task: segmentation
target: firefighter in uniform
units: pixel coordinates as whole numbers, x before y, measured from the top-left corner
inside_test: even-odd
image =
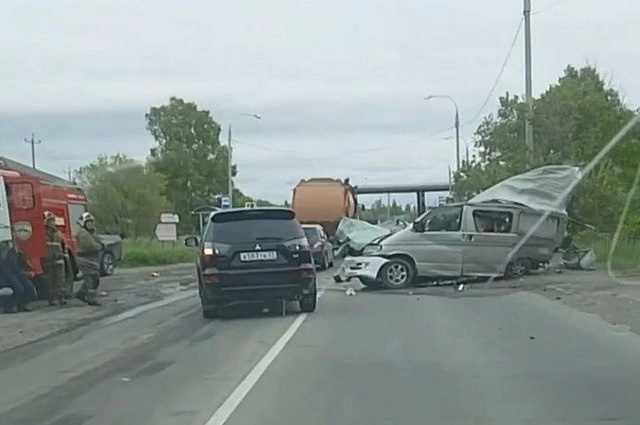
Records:
[[[64,285],[65,289],[64,292],[64,298],[69,300],[74,293],[73,289],[75,277],[73,267],[71,263],[71,259],[64,238],[63,240],[63,257],[65,269],[65,278]],[[60,225],[58,228],[62,235],[63,230]]]
[[[77,261],[78,267],[83,276],[83,282],[81,287],[75,297],[92,306],[99,306],[97,299],[97,290],[99,285],[100,271],[99,264],[100,252],[104,249],[104,245],[95,234],[94,218],[90,213],[84,212],[78,221],[80,228],[75,237],[77,249]]]
[[[56,305],[56,301],[61,305],[67,304],[64,298],[65,290],[65,276],[64,253],[64,246],[63,237],[57,227],[55,222],[56,218],[54,214],[50,212],[44,212],[45,233],[46,247],[46,256],[43,263],[45,281],[48,285],[48,301],[51,306]]]

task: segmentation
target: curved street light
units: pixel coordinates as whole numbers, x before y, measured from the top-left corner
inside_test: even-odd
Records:
[[[456,145],[456,163],[457,167],[456,170],[460,170],[460,140],[459,136],[460,132],[459,109],[457,103],[453,97],[449,95],[429,95],[424,98],[425,102],[434,99],[447,99],[452,102],[455,108],[455,121]]]
[[[233,206],[233,195],[232,162],[232,127],[229,123],[228,132],[228,192],[228,196],[230,205]],[[262,119],[261,115],[254,113],[242,113],[238,116],[244,116],[253,118],[258,120]]]

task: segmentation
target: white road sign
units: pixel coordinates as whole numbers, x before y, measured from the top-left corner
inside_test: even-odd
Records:
[[[158,223],[156,226],[155,233],[157,240],[163,242],[172,242],[177,240],[177,225],[174,223]]]
[[[231,205],[230,200],[228,196],[225,196],[221,198],[221,203],[220,205],[221,209],[227,209],[231,208]]]
[[[163,223],[171,223],[175,224],[179,223],[179,217],[177,214],[171,213],[162,213],[160,216],[160,222]]]

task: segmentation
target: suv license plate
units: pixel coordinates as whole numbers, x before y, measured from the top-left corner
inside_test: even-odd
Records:
[[[258,251],[254,252],[248,252],[240,253],[240,261],[264,261],[275,260],[277,259],[277,255],[276,251]]]

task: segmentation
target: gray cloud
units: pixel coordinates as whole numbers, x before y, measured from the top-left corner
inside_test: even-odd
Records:
[[[5,155],[29,161],[29,147],[21,141],[33,131],[44,141],[37,149],[41,167],[59,173],[87,162],[100,153],[123,152],[143,160],[153,142],[144,129],[144,111],[176,94],[207,108],[224,127],[233,123],[237,162],[240,167],[239,184],[253,194],[279,200],[288,196],[293,182],[312,175],[347,176],[376,183],[404,181],[446,180],[449,165],[455,162],[453,140],[443,140],[451,131],[428,137],[452,125],[453,109],[447,101],[422,101],[424,94],[445,93],[456,97],[464,124],[475,115],[496,75],[521,15],[521,4],[510,0],[471,2],[365,0],[288,0],[265,2],[242,0],[227,2],[156,0],[151,8],[148,2],[7,0],[0,3],[0,91],[0,147]],[[634,18],[640,11],[640,6],[632,0],[535,0],[533,17],[534,89],[538,93],[555,81],[566,64],[594,63],[613,80],[632,103],[640,97],[640,84],[636,76],[635,40],[640,36]],[[496,96],[506,90],[523,92],[523,56],[521,39],[484,114],[496,107]],[[265,118],[259,122],[238,116],[244,112],[258,112]],[[469,140],[478,121],[463,128],[463,140]]]

